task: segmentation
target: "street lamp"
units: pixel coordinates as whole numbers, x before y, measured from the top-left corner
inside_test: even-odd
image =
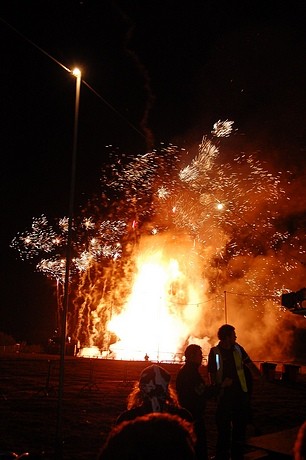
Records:
[[[74,206],[75,188],[76,168],[76,162],[78,131],[79,105],[80,100],[81,72],[77,67],[71,72],[76,78],[76,85],[75,102],[74,121],[73,144],[72,157],[71,176],[69,206],[67,242],[66,251],[66,264],[65,273],[64,292],[62,316],[61,327],[60,365],[59,372],[59,382],[58,403],[56,432],[56,444],[55,448],[56,452],[56,459],[62,459],[62,449],[63,445],[61,437],[63,386],[64,386],[64,380],[66,341],[67,316],[69,304],[69,295],[70,273],[72,246],[72,235]]]

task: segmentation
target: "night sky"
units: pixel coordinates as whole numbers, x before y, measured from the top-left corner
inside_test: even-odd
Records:
[[[10,244],[16,234],[29,228],[33,218],[44,214],[51,218],[68,214],[72,148],[75,90],[75,79],[61,65],[72,68],[77,64],[82,70],[82,82],[78,135],[76,190],[76,207],[81,206],[91,194],[100,189],[100,171],[108,160],[105,146],[111,144],[130,154],[144,153],[161,142],[171,142],[187,149],[198,144],[204,134],[209,133],[217,120],[233,120],[236,131],[230,147],[238,151],[256,152],[261,159],[268,159],[275,167],[305,176],[306,130],[306,7],[303,1],[284,2],[265,0],[217,1],[127,1],[113,0],[55,1],[11,0],[0,7],[1,87],[1,277],[0,331],[29,342],[44,341],[53,331],[55,312],[54,283],[36,271],[29,262],[22,262]]]

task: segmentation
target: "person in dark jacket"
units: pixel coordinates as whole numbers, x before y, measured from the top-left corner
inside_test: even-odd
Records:
[[[189,344],[185,350],[185,363],[178,372],[176,379],[176,389],[180,405],[188,410],[193,417],[194,423],[194,430],[197,438],[196,445],[196,452],[198,460],[205,460],[208,458],[207,439],[205,421],[205,412],[207,400],[218,395],[221,385],[207,385],[200,372],[200,368],[202,364],[203,356],[201,346],[194,344]],[[227,380],[222,385],[224,386],[227,384]]]

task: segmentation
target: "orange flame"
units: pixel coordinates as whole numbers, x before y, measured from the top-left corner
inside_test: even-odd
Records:
[[[173,361],[181,359],[180,351],[190,336],[191,325],[196,321],[199,314],[197,306],[198,296],[192,285],[180,269],[178,261],[173,258],[166,258],[160,249],[154,252],[138,258],[137,265],[138,269],[131,295],[127,300],[125,308],[120,314],[113,316],[108,325],[108,329],[116,334],[120,340],[110,347],[117,359],[143,359],[146,354],[153,360],[162,361]],[[194,304],[188,304],[193,298]]]

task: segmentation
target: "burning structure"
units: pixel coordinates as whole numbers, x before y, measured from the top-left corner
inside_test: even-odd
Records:
[[[171,145],[131,158],[109,151],[110,162],[101,175],[102,192],[88,202],[73,223],[73,255],[70,286],[70,306],[68,316],[68,335],[80,344],[80,349],[99,351],[102,356],[120,359],[142,359],[145,355],[157,360],[179,360],[183,349],[189,343],[199,343],[207,354],[215,340],[218,327],[226,321],[235,324],[238,335],[255,359],[288,359],[291,355],[290,343],[295,329],[302,318],[292,318],[281,305],[280,297],[284,289],[290,285],[294,288],[304,275],[304,269],[299,258],[306,253],[303,246],[305,236],[298,228],[290,229],[284,213],[289,197],[284,187],[290,182],[290,175],[271,172],[253,156],[245,154],[222,156],[221,145],[232,132],[233,121],[219,121],[214,126],[210,136],[204,136],[195,155]],[[67,240],[67,218],[60,219],[52,226],[44,215],[33,219],[32,229],[19,234],[12,240],[12,247],[18,250],[22,259],[38,259],[35,269],[56,280],[58,315],[61,316],[65,265],[64,251]]]

